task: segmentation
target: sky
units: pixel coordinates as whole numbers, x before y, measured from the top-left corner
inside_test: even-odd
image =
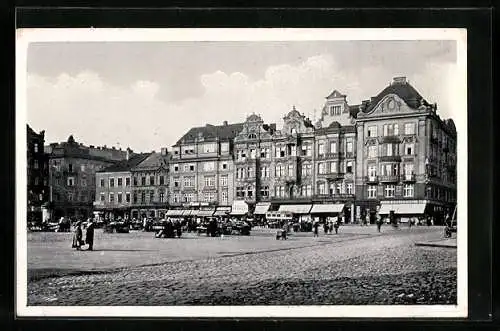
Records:
[[[427,101],[438,105],[438,114],[443,118],[456,118],[458,114],[454,113],[454,96],[458,92],[456,58],[457,46],[455,41],[339,41],[219,42],[56,42],[30,43],[27,56],[27,123],[36,131],[45,130],[46,143],[66,141],[70,134],[79,142],[89,145],[130,148],[137,152],[159,151],[163,147],[170,148],[191,126],[220,125],[224,121],[231,123],[243,122],[248,114],[255,113],[261,115],[266,123],[276,123],[280,129],[284,116],[294,107],[313,120],[318,118],[326,97],[335,89],[346,95],[349,104],[357,104],[376,95],[390,83],[393,77],[405,76]]]

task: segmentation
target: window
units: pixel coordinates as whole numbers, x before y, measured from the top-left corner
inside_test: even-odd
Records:
[[[404,171],[405,177],[411,176],[414,172],[414,164],[410,163],[406,163],[405,165],[404,163]]]
[[[115,178],[109,178],[109,187],[114,187],[115,182],[114,179]]]
[[[105,180],[104,179],[100,179],[100,187],[104,187],[105,185]]]
[[[289,153],[287,153],[291,156],[297,156],[297,150],[296,145],[290,145],[289,148]]]
[[[175,203],[179,203],[180,201],[180,194],[177,193],[173,195],[173,202]]]
[[[257,135],[254,133],[252,133],[248,135],[248,139],[257,139]]]
[[[277,165],[275,168],[275,177],[280,177],[284,176],[284,167],[280,165]]]
[[[405,146],[405,155],[413,155],[414,153],[414,144],[412,143],[406,143]]]
[[[186,176],[185,178],[184,176],[184,187],[194,187],[194,177],[190,176]]]
[[[141,185],[144,186],[146,185],[146,177],[142,176],[144,177],[141,177]]]
[[[321,156],[325,154],[325,148],[324,143],[319,143],[318,146],[318,155]]]
[[[353,164],[352,161],[347,161],[346,166],[346,172],[348,173],[352,173]]]
[[[81,179],[81,186],[87,186],[87,180],[85,179]]]
[[[337,194],[343,194],[344,192],[344,187],[343,183],[338,183],[337,186]]]
[[[237,151],[237,160],[241,161],[245,161],[246,157],[246,152],[241,150],[239,151]]]
[[[184,154],[194,154],[194,146],[184,146]]]
[[[155,184],[155,178],[154,176],[150,176],[149,181],[149,185],[151,185],[151,186]]]
[[[67,180],[67,186],[73,187],[75,182],[74,181],[74,177],[68,177]]]
[[[377,186],[375,185],[369,185],[367,189],[368,197],[369,198],[376,198]]]
[[[135,192],[134,191],[133,198],[133,203],[137,203],[138,199],[137,193]]]
[[[134,176],[133,181],[134,186],[138,186],[138,181],[136,176],[135,178]]]
[[[130,203],[130,194],[128,191],[125,196],[126,198],[126,202],[129,203]]]
[[[383,164],[381,168],[381,174],[384,176],[397,176],[399,172],[398,170],[399,170],[398,164]]]
[[[395,186],[393,185],[386,185],[385,190],[385,197],[394,197],[395,191]]]
[[[109,202],[112,203],[114,202],[114,193],[110,192],[112,193],[109,193]]]
[[[205,186],[211,187],[215,186],[215,176],[205,176],[204,179]]]
[[[204,202],[210,202],[215,200],[215,194],[212,192],[208,192],[204,194],[203,199]]]
[[[228,192],[226,191],[222,191],[221,195],[221,199],[223,203],[227,203],[228,199]]]
[[[73,166],[70,162],[70,164],[68,164],[68,168],[69,172],[73,172]]]
[[[81,164],[80,167],[81,172],[85,172],[86,167],[85,164]]]
[[[189,171],[193,172],[194,170],[195,172],[195,165],[193,164],[189,164]]]
[[[252,149],[254,148],[250,149],[250,157],[251,159],[255,159],[256,157],[256,149]]]
[[[162,174],[160,177],[159,175],[159,185],[164,185],[165,183],[165,178]]]
[[[330,106],[330,115],[332,116],[336,115],[340,115],[341,114],[342,106],[340,105],[333,105],[335,106]]]
[[[261,149],[260,156],[262,158],[270,158],[270,149],[268,148],[263,149],[265,148]]]
[[[73,192],[69,192],[68,195],[68,201],[72,202],[74,199],[74,197]]]
[[[288,176],[290,177],[294,176],[294,166],[291,164],[289,164],[288,167]]]
[[[122,194],[120,191],[117,195],[117,199],[118,203],[122,203]]]
[[[100,193],[100,201],[103,202],[105,201],[105,193]]]
[[[336,192],[336,188],[334,183],[330,183],[329,186],[329,195],[335,195]]]
[[[261,166],[260,171],[261,178],[268,178],[269,176],[269,168],[267,167],[262,167]]]
[[[239,186],[237,187],[236,188],[236,197],[243,197],[245,196],[245,192],[244,187]]]
[[[373,158],[377,157],[377,146],[375,145],[370,145],[368,148],[368,157]]]
[[[412,184],[405,184],[403,188],[403,191],[404,197],[413,197],[414,195],[414,185]]]
[[[405,123],[404,133],[407,135],[411,135],[415,134],[415,123]]]
[[[265,198],[269,197],[269,186],[263,186],[262,188],[261,186],[261,190],[260,193],[261,197],[265,197]]]
[[[337,143],[335,142],[331,142],[330,145],[330,153],[337,153]]]
[[[203,166],[203,170],[206,172],[213,171],[215,171],[215,162],[213,161],[209,162],[204,162]],[[193,170],[194,172],[194,167]]]
[[[120,176],[118,179],[117,177],[117,186],[120,187],[123,185],[123,180]]]
[[[221,143],[220,148],[221,148],[221,152],[226,153],[229,151],[229,143]]]
[[[38,144],[36,143],[35,142],[33,146],[34,148],[34,153],[38,153]]]
[[[212,153],[216,152],[216,144],[214,143],[210,143],[208,144],[204,144],[203,149],[203,153]]]
[[[321,195],[327,194],[326,190],[326,186],[324,182],[320,182],[319,184],[318,182],[318,193]]]
[[[152,201],[150,202],[154,201],[154,192],[152,189],[149,193],[149,201]]]
[[[367,137],[377,137],[377,126],[369,126],[367,130]]]
[[[302,146],[302,156],[312,156],[312,145],[310,144],[306,144]]]
[[[275,186],[275,196],[278,197],[284,197],[285,195],[285,190],[284,186]]]
[[[181,187],[180,186],[180,182],[178,177],[174,177],[176,178],[173,178],[173,184],[175,188]]]
[[[350,195],[354,194],[353,193],[353,185],[352,183],[348,183],[346,186],[346,193]]]
[[[39,167],[39,165],[38,160],[34,160],[34,166],[33,164],[34,169],[38,169]]]
[[[242,168],[237,168],[236,171],[236,178],[239,179],[243,179],[244,177],[244,169]]]
[[[130,186],[130,177],[126,177],[126,185],[127,187]]]
[[[353,143],[352,141],[348,141],[346,145],[346,152],[349,153],[353,153]]]
[[[221,169],[224,170],[228,170],[228,163],[226,162],[222,162],[221,165]]]
[[[143,191],[141,193],[141,203],[145,203],[146,199],[146,193],[147,192]]]
[[[398,124],[394,124],[394,134],[395,136],[399,135],[399,126]]]
[[[39,179],[40,178],[36,177],[34,179],[34,185],[38,185],[39,183]]]
[[[330,162],[330,173],[337,173],[338,168],[337,166],[337,162]]]
[[[228,185],[228,176],[226,175],[222,176],[220,178],[220,183],[222,184],[219,184],[223,187],[227,187]]]
[[[318,166],[318,174],[324,174],[325,172],[325,163],[319,163]]]
[[[178,172],[179,170],[179,166],[180,165],[177,164],[173,165],[173,170],[174,172]]]
[[[369,165],[368,168],[368,174],[369,180],[374,181],[377,175],[377,170],[376,165]]]
[[[302,176],[308,176],[312,174],[312,165],[310,164],[302,164],[302,170],[301,168],[302,173]]]
[[[252,167],[248,167],[247,170],[247,177],[249,178],[253,178],[254,176],[254,168]]]
[[[399,134],[399,131],[398,124],[385,124],[383,127],[383,135],[386,136],[394,136]]]

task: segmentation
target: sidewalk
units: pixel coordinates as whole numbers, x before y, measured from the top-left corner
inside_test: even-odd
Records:
[[[454,238],[442,238],[437,240],[422,242],[416,242],[415,245],[418,246],[436,247],[453,248],[457,248],[457,241],[456,237]]]

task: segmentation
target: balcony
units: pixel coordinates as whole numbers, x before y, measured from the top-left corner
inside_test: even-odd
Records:
[[[401,175],[401,181],[404,182],[408,183],[412,183],[416,181],[416,177],[415,174],[403,174],[405,175]]]
[[[368,183],[378,183],[379,181],[379,176],[365,176],[365,182]]]
[[[297,176],[286,176],[284,179],[285,183],[289,185],[291,185],[297,182]]]
[[[380,182],[386,182],[384,183],[391,182],[399,182],[399,178],[400,179],[398,175],[387,175],[385,176],[380,176],[379,179]]]
[[[394,155],[390,156],[380,156],[380,162],[401,162],[401,156],[399,155]]]
[[[381,143],[400,143],[401,141],[400,137],[395,135],[390,135],[386,136],[382,136],[381,139]]]

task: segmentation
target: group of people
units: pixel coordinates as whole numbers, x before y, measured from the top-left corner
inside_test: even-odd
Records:
[[[180,238],[182,234],[182,223],[180,220],[176,219],[167,218],[166,220],[162,220],[162,229],[158,231],[155,235],[155,237],[160,238],[164,237],[169,238],[176,238],[174,237]],[[145,231],[147,231],[146,229],[145,227]]]
[[[94,234],[95,224],[92,218],[89,218],[85,225],[85,241],[83,238],[83,225],[82,221],[77,221],[74,228],[73,235],[72,244],[72,248],[75,248],[77,250],[81,250],[83,245],[88,245],[87,250],[92,251],[94,242]]]

